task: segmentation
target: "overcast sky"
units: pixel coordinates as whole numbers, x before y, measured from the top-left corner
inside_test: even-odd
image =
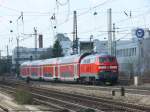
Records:
[[[57,5],[55,0],[0,0],[0,28],[0,40],[1,38],[0,50],[3,50],[2,55],[6,55],[6,46],[9,45],[9,53],[11,54],[12,50],[16,45],[16,39],[19,34],[20,46],[29,47],[34,47],[34,36],[28,35],[22,35],[25,34],[33,34],[33,28],[36,27],[39,34],[43,34],[44,38],[44,47],[48,47],[48,46],[52,45],[56,32],[61,33],[66,33],[72,40],[72,35],[71,33],[73,29],[73,11],[77,9],[78,18],[77,16],[78,24],[78,37],[82,40],[89,40],[90,35],[94,35],[94,39],[98,39],[102,40],[107,37],[107,9],[112,7],[112,21],[117,25],[115,26],[119,28],[116,37],[118,39],[123,37],[130,38],[130,33],[132,28],[140,27],[145,28],[150,28],[150,1],[148,0],[58,0]],[[55,13],[57,21],[52,20],[50,19],[54,12]],[[19,18],[17,26],[17,20],[21,14],[23,11],[23,22],[21,18]],[[95,11],[98,15],[93,15]],[[56,25],[56,29],[52,28]],[[12,34],[9,30],[13,30]],[[24,21],[24,26],[23,24]]]

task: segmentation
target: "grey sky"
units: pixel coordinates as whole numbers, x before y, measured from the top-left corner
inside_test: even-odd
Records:
[[[19,33],[21,39],[28,38],[20,42],[20,46],[30,47],[34,47],[34,37],[24,36],[22,35],[23,31],[23,27],[22,20],[18,20],[18,26],[16,21],[19,16],[21,15],[21,11],[25,12],[24,13],[24,34],[33,34],[33,28],[37,26],[38,33],[42,33],[44,36],[44,47],[47,47],[51,45],[53,41],[53,36],[55,31],[56,31],[53,27],[56,21],[51,21],[50,18],[55,11],[57,22],[57,32],[67,33],[71,40],[72,36],[71,34],[73,25],[73,10],[77,10],[78,16],[78,37],[82,40],[89,39],[90,34],[94,35],[94,38],[100,39],[104,39],[104,37],[107,37],[107,9],[112,7],[112,12],[113,20],[116,24],[116,26],[120,28],[119,31],[123,31],[118,33],[115,37],[120,38],[126,35],[130,38],[130,30],[135,27],[149,27],[150,25],[149,21],[150,17],[149,13],[150,11],[150,4],[149,0],[70,0],[69,4],[62,6],[60,5],[56,6],[55,0],[0,0],[0,8],[1,12],[0,17],[0,38],[1,40],[0,49],[5,51],[1,54],[6,55],[6,45],[9,45],[10,51],[9,49],[10,55],[12,50],[16,45],[16,37]],[[68,0],[58,0],[59,2],[64,3]],[[97,15],[93,15],[94,12],[97,12]],[[13,33],[10,33],[11,28],[13,31]],[[131,12],[131,18],[130,15],[130,10]],[[9,22],[11,19],[12,23]],[[19,28],[17,32],[17,27]]]

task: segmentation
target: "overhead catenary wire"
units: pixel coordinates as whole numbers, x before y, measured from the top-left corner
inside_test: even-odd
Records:
[[[43,14],[39,15],[24,15],[27,16],[49,16],[47,14],[43,15]],[[62,25],[63,24],[67,22],[65,20],[64,22],[59,24],[58,26]],[[103,5],[104,4],[100,4],[98,5],[93,7],[93,8],[97,8],[99,5]],[[80,13],[80,15],[78,16],[80,16],[84,13]],[[91,7],[90,11],[92,9]],[[17,16],[16,14],[15,16]]]
[[[38,12],[34,12],[30,11],[32,12],[29,11],[29,12],[25,12],[24,15],[24,16],[39,16],[43,17],[48,16],[48,18],[50,13],[52,12],[42,12],[38,14]],[[83,14],[88,14],[88,11],[87,13],[83,13],[88,10],[90,9],[88,7],[86,11],[85,9],[81,10],[80,9],[78,10],[83,12],[79,12],[79,16],[82,16],[82,14],[85,15]],[[114,11],[113,13],[117,14],[118,13],[119,14],[123,12],[121,11]],[[96,11],[98,12],[105,13],[105,11]],[[82,34],[86,34],[87,32],[86,31]],[[127,18],[127,20],[130,20],[130,18]],[[64,21],[64,25],[66,22],[68,21]],[[89,10],[94,10],[92,8]],[[136,12],[136,10],[134,11],[131,12]],[[18,11],[19,13],[22,11]],[[94,6],[97,8],[99,7]],[[131,27],[132,29],[133,24]],[[8,9],[11,10],[11,9],[12,8]],[[30,13],[32,14],[30,15],[29,13]],[[73,13],[69,14],[70,15]],[[62,0],[58,0],[60,1]],[[137,10],[137,14],[138,12]],[[16,16],[18,16],[17,14]],[[100,27],[102,27],[101,25]],[[101,30],[100,32],[102,32]],[[12,10],[13,12],[13,9]],[[14,9],[14,11],[15,11],[15,10]],[[17,11],[16,10],[16,12],[17,12]],[[59,14],[60,14],[60,13],[59,12]],[[12,14],[12,16],[13,16],[13,15]],[[78,16],[78,15],[77,14],[77,16]],[[133,14],[133,16],[134,16],[134,15]],[[69,16],[69,18],[70,18],[70,17]],[[58,25],[59,27],[59,24]],[[144,25],[143,24],[143,26],[144,26]],[[98,28],[97,27],[97,29],[98,29]],[[82,32],[81,31],[81,33],[82,33]],[[48,13],[49,13],[49,14],[48,14]]]
[[[80,13],[76,16],[79,17],[90,12],[92,10],[103,5],[104,5],[110,2],[110,0],[105,0],[104,2],[87,9],[86,11],[84,11],[84,12]],[[60,26],[66,23],[66,22],[68,22],[68,21],[65,21],[57,25]],[[73,17],[70,17],[70,19],[73,19]],[[112,1],[112,0],[111,0]],[[108,1],[109,1],[109,2]],[[72,14],[72,13],[71,14]],[[69,20],[69,19],[68,20]]]

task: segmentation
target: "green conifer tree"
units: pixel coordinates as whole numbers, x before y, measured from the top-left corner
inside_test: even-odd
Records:
[[[64,56],[63,53],[63,51],[59,41],[57,40],[56,40],[53,46],[52,53],[53,51],[53,57],[55,58],[56,57],[60,57]]]

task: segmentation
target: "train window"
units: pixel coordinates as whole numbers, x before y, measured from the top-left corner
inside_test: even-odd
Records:
[[[108,62],[113,62],[115,58],[111,57],[109,57],[108,60]]]
[[[89,58],[91,59],[86,59],[82,62],[83,64],[94,63],[95,62],[95,58]]]
[[[112,57],[100,57],[99,60],[99,62],[103,63],[104,62],[113,62],[114,60],[114,58]]]
[[[83,62],[83,64],[86,64],[87,63],[87,59],[86,58]]]
[[[82,63],[84,64],[85,63],[85,59]]]
[[[94,63],[95,62],[95,58],[91,58],[90,63]]]
[[[87,59],[87,63],[90,63],[90,59]]]

